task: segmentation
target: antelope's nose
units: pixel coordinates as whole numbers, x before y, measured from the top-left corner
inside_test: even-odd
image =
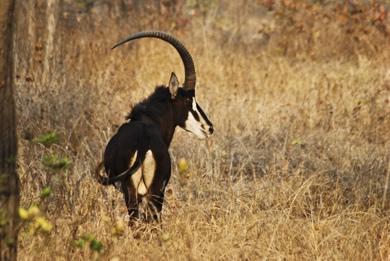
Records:
[[[214,131],[214,130],[213,126],[210,126],[209,128],[209,132],[211,135]]]

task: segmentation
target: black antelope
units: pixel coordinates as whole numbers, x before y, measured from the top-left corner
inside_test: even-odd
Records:
[[[185,71],[185,81],[181,88],[176,75],[172,73],[169,82],[169,86],[157,86],[154,92],[147,98],[135,106],[127,117],[128,121],[122,125],[108,143],[104,153],[104,159],[95,170],[99,183],[105,185],[114,185],[123,192],[130,219],[140,219],[139,204],[144,197],[147,201],[148,211],[152,220],[159,220],[164,198],[165,188],[170,178],[171,172],[171,162],[168,150],[176,127],[178,126],[194,134],[199,138],[204,139],[213,134],[213,126],[195,99],[195,92],[196,76],[194,64],[190,54],[183,44],[173,37],[164,32],[140,32],[132,35],[115,45],[113,49],[129,41],[147,37],[160,39],[169,43],[177,50],[183,62]],[[103,165],[108,176],[99,175]]]

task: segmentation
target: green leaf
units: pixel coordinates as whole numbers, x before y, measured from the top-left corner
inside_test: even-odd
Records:
[[[35,143],[39,143],[45,146],[49,146],[51,145],[59,142],[59,135],[55,132],[49,132],[45,134],[43,134],[39,136],[33,140]]]
[[[71,161],[66,157],[59,157],[58,155],[54,154],[48,154],[43,156],[42,163],[46,166],[53,169],[59,170],[68,168],[71,163]]]
[[[4,209],[0,209],[0,227],[2,227],[8,224],[8,220],[7,213]]]
[[[15,246],[16,243],[14,238],[7,236],[5,238],[5,243],[8,244],[6,245],[10,247]]]
[[[81,237],[82,239],[86,241],[90,241],[95,239],[94,235],[86,233],[87,234],[83,234]]]
[[[48,187],[44,187],[41,192],[40,197],[43,198],[49,197],[51,195],[52,191],[51,187],[47,186]]]
[[[93,251],[100,252],[101,252],[102,248],[103,250],[103,246],[102,242],[96,239],[93,239],[90,243],[90,247]]]
[[[81,238],[79,239],[78,239],[74,241],[74,245],[79,248],[83,248],[84,247],[86,242],[85,241],[85,240]]]

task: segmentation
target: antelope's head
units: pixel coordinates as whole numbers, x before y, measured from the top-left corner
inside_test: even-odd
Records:
[[[172,72],[169,84],[169,88],[172,98],[174,117],[177,125],[186,130],[196,135],[199,139],[204,139],[208,137],[213,133],[214,129],[212,124],[202,109],[197,102],[195,98],[195,90],[191,89],[187,89],[179,86],[178,80],[175,74]]]
[[[175,124],[176,125],[194,134],[200,139],[204,139],[210,136],[214,131],[212,123],[210,121],[195,99],[195,94],[196,74],[193,60],[189,52],[181,42],[167,33],[161,32],[150,31],[148,32],[140,32],[132,35],[115,45],[113,49],[129,41],[141,38],[149,37],[150,38],[157,38],[169,43],[176,49],[182,59],[185,71],[185,80],[183,86],[179,86],[179,81],[173,72],[171,76],[168,87],[170,92]]]

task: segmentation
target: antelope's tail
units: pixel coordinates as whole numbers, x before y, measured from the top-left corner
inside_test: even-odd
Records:
[[[106,185],[106,183],[108,179],[108,177],[105,177],[101,175],[100,176],[100,172],[104,165],[104,163],[102,160],[97,166],[95,169],[95,177],[98,182],[103,185]]]
[[[143,160],[141,156],[138,154],[136,159],[134,163],[130,168],[116,176],[112,177],[107,177],[100,175],[100,172],[104,165],[103,161],[99,163],[95,170],[95,174],[98,182],[104,186],[111,185],[118,181],[123,180],[131,176],[136,172],[137,172],[142,165]]]

